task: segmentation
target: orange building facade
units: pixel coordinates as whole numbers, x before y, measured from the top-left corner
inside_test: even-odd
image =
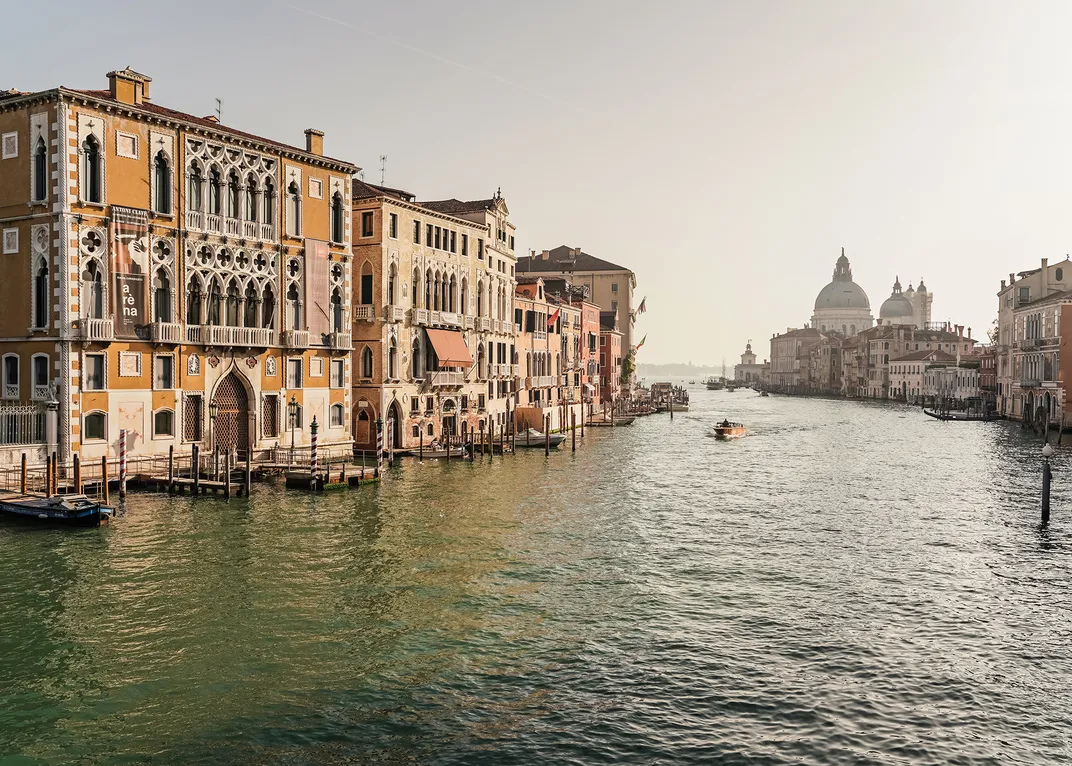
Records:
[[[128,69],[108,74],[108,89],[0,93],[0,256],[6,281],[0,327],[2,409],[52,409],[56,426],[44,441],[66,461],[76,452],[85,459],[116,454],[122,429],[132,455],[203,446],[255,451],[308,442],[314,416],[321,444],[351,446],[350,408],[351,179],[355,166],[323,156],[323,134],[309,129],[304,149],[286,145],[157,105],[150,100],[150,79]]]

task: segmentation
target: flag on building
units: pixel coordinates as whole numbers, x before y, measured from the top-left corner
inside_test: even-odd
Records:
[[[638,313],[644,313],[646,310],[646,295],[642,300],[638,307]]]
[[[636,350],[638,350],[643,346],[646,341],[646,335],[645,335],[636,347]]]
[[[551,328],[555,323],[559,316],[562,308],[558,308],[554,313],[549,316],[547,323],[547,328]]]

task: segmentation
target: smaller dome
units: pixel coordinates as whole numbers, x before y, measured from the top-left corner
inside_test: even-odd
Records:
[[[922,293],[926,293],[927,289],[922,279],[921,279],[919,287],[917,291],[917,292]]]
[[[914,315],[914,308],[913,304],[901,291],[901,286],[898,278],[895,281],[891,295],[882,305],[880,309],[880,318],[885,319],[907,319],[912,322]]]

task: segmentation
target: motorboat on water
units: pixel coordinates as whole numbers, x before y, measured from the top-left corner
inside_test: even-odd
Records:
[[[525,430],[518,432],[514,440],[514,446],[520,448],[543,448],[549,442],[550,448],[557,448],[567,437],[562,434],[546,434],[531,428]]]
[[[745,426],[740,423],[724,420],[714,426],[714,434],[716,438],[727,440],[732,439],[740,438],[744,436],[746,432]]]
[[[769,393],[765,390],[760,392],[760,396],[763,397],[769,397]]]
[[[0,514],[22,519],[49,523],[79,526],[100,526],[107,523],[114,513],[114,509],[82,494],[58,495],[47,497],[38,497],[12,494],[0,497]]]

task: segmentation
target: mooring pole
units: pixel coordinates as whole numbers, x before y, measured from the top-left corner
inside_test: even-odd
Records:
[[[20,491],[21,493],[25,495],[27,490],[27,456],[24,451],[21,455]]]
[[[252,480],[251,477],[252,472],[251,468],[252,458],[252,451],[247,452],[247,457],[244,476],[245,485],[244,490],[246,498],[250,497],[251,485]]]
[[[82,494],[82,477],[80,455],[76,451],[73,456],[73,462],[75,493]]]
[[[191,465],[193,484],[193,492],[195,496],[199,491],[200,486],[199,481],[200,468],[199,463],[199,445],[195,444],[192,447]]]
[[[169,445],[168,462],[168,489],[169,493],[174,492],[174,445]]]
[[[316,415],[314,415],[311,424],[311,446],[310,469],[310,486],[311,490],[316,491],[317,487],[318,461],[317,448],[317,436],[319,425],[317,421]]]
[[[52,461],[52,457],[50,454],[46,454],[46,465],[44,479],[44,485],[43,489],[45,497],[51,497],[51,491]]]
[[[669,401],[669,408],[670,420],[673,421],[674,417],[674,411],[673,406],[674,404],[673,397],[671,394]]]
[[[127,433],[125,429],[120,429],[120,450],[119,481],[119,488],[120,498],[124,499],[126,495],[127,465]]]
[[[1044,461],[1043,466],[1042,489],[1042,509],[1041,520],[1043,525],[1048,524],[1050,516],[1050,499],[1051,477],[1051,469],[1050,458],[1053,453],[1053,448],[1046,444],[1042,451]]]
[[[481,421],[480,428],[480,441],[482,453],[482,457],[485,450],[486,439],[485,441],[485,425],[483,421]]]
[[[229,499],[231,494],[231,451],[228,449],[225,455],[224,464],[225,462],[225,472],[226,474],[224,482],[224,497]]]
[[[545,456],[549,456],[550,444],[550,424],[551,418],[548,414],[545,418],[545,425],[544,429],[545,437]]]
[[[423,426],[420,427],[419,442],[419,460],[423,462],[423,435],[424,431]]]
[[[570,413],[571,429],[572,447],[572,451],[576,452],[577,441],[576,422],[576,412],[571,408]]]
[[[107,456],[102,456],[101,460],[102,480],[102,487],[103,501],[105,505],[109,505],[110,493],[109,484]]]

